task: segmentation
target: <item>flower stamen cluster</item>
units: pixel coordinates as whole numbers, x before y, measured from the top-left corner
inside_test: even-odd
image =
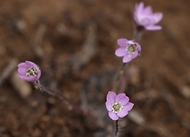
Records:
[[[115,113],[117,113],[122,110],[123,107],[120,102],[115,102],[112,106],[112,111]]]
[[[31,67],[27,69],[26,72],[26,76],[37,76],[38,74],[37,70],[35,68]]]
[[[128,57],[129,57],[134,54],[135,54],[135,52],[137,49],[137,47],[133,44],[129,45],[128,45],[125,50],[128,52]]]

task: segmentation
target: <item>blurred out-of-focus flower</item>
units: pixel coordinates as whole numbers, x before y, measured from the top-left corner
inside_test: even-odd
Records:
[[[119,48],[115,51],[115,55],[119,57],[123,57],[123,63],[127,63],[129,62],[133,59],[137,57],[140,53],[141,49],[141,47],[138,43],[131,40],[128,40],[124,38],[121,38],[117,40],[117,42],[120,47],[121,48]]]
[[[125,117],[132,108],[133,108],[134,104],[130,102],[129,103],[129,98],[124,94],[126,93],[121,93],[117,95],[116,94],[115,92],[111,91],[109,91],[107,95],[106,100],[107,100],[105,104],[108,111],[108,113],[109,117],[113,120],[119,120],[117,119]]]
[[[18,75],[22,80],[32,82],[38,81],[41,75],[41,71],[38,66],[34,63],[30,61],[26,61],[24,62],[23,62],[19,64],[18,65]]]
[[[158,12],[152,13],[152,8],[150,6],[144,7],[144,3],[142,2],[138,4],[136,4],[134,14],[133,12],[134,16],[134,20],[137,26],[141,26],[145,28],[143,29],[150,30],[161,30],[162,28],[161,26],[157,25],[156,24],[162,19],[163,15],[161,12]]]

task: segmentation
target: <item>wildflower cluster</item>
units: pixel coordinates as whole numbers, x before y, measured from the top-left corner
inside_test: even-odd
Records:
[[[116,121],[120,118],[124,118],[133,107],[135,105],[129,101],[129,97],[127,97],[125,93],[119,93],[118,95],[114,92],[113,91],[109,91],[106,97],[106,103],[105,103],[107,111],[108,111],[108,115],[112,120]],[[161,20],[163,16],[161,12],[152,13],[152,10],[150,6],[145,7],[143,2],[139,3],[141,4],[136,4],[134,13],[133,13],[136,26],[137,27],[143,27],[143,29],[148,30],[158,30],[162,29],[162,27],[156,24]],[[122,62],[125,64],[130,62],[138,56],[141,52],[141,46],[137,42],[133,40],[129,40],[125,38],[121,38],[117,40],[117,45],[118,43],[119,47],[115,52],[116,57],[123,57]],[[18,75],[22,80],[31,82],[38,83],[38,87],[40,84],[39,79],[41,76],[41,71],[38,66],[34,63],[30,61],[26,61],[19,64],[18,65]],[[53,93],[59,97],[63,98],[64,99],[68,102],[70,103],[77,109],[84,114],[86,114],[84,111],[78,108],[66,98],[64,96],[50,90],[42,86],[38,89],[43,89],[43,90],[48,92]]]
[[[162,19],[163,15],[162,13],[158,12],[154,13],[152,12],[152,8],[149,6],[145,7],[143,2],[136,4],[135,8],[134,13],[133,12],[135,24],[137,28],[136,29],[142,28],[144,30],[152,30],[150,31],[157,30],[161,30],[162,28],[161,26],[157,25],[156,24]],[[130,102],[129,103],[129,98],[123,93],[121,93],[117,95],[112,90],[110,93],[109,91],[107,95],[106,108],[107,108],[109,117],[113,120],[117,120],[120,118],[125,117],[132,108],[133,108],[134,104]],[[122,62],[124,63],[128,63],[137,57],[141,52],[141,47],[138,43],[133,40],[129,40],[124,38],[121,38],[117,40],[117,43],[120,47],[115,51],[115,55],[118,57],[123,57]]]

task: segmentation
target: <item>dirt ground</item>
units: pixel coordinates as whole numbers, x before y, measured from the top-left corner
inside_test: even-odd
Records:
[[[116,74],[122,65],[121,58],[117,58],[114,53],[118,46],[116,42],[118,38],[122,38],[133,39],[134,24],[132,15],[135,4],[141,1],[117,0],[16,0],[15,1],[1,0],[0,3],[0,137],[110,137],[114,136],[114,122],[107,116],[104,105],[107,92],[113,89],[113,85]],[[135,105],[133,109],[126,118],[119,121],[119,136],[124,137],[190,137],[190,46],[190,28],[189,24],[190,20],[190,0],[171,1],[163,0],[144,0],[145,5],[151,5],[154,11],[158,11],[163,12],[164,16],[162,20],[159,24],[164,28],[160,31],[145,32],[139,42],[142,47],[141,56],[132,61],[126,68],[127,84],[125,92],[130,98]],[[41,83],[45,86],[49,87],[61,93],[86,110],[99,117],[94,120],[74,110],[69,104],[64,101],[35,89],[31,83],[23,83],[16,76],[17,64],[26,60],[34,61],[41,68],[42,72]]]

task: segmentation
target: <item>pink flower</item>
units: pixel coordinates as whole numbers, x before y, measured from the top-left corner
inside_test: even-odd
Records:
[[[117,42],[120,47],[121,48],[119,48],[115,51],[115,55],[119,57],[123,57],[123,63],[127,63],[130,62],[130,61],[138,56],[141,50],[141,46],[136,42],[122,38],[121,38],[117,40]]]
[[[27,61],[23,62],[19,64],[18,65],[18,75],[21,79],[25,81],[34,82],[38,80],[39,80],[39,79],[41,75],[41,71],[38,66],[34,63],[30,61]]]
[[[116,94],[116,93],[111,91],[109,92],[108,92],[107,96],[107,100],[105,104],[108,111],[108,113],[109,117],[113,120],[119,120],[117,119],[125,117],[132,108],[133,108],[134,104],[130,102],[129,103],[129,98],[123,93],[121,93],[117,95]]]
[[[150,6],[144,7],[144,3],[142,2],[138,4],[136,4],[136,5],[134,13],[134,19],[137,25],[138,26],[142,26],[147,30],[160,30],[163,28],[160,26],[154,24],[156,24],[162,19],[163,15],[161,12],[152,13],[152,10]]]

